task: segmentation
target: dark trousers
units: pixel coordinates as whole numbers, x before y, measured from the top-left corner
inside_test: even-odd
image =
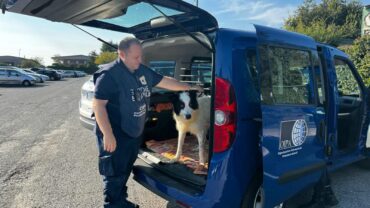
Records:
[[[127,135],[116,136],[117,147],[113,153],[109,153],[104,150],[103,141],[103,137],[101,134],[97,134],[97,142],[99,150],[99,173],[103,176],[104,188],[104,207],[107,208],[127,208],[131,207],[126,200],[127,196],[127,188],[126,184],[132,170],[133,164],[135,162],[141,142],[141,138],[133,138]]]

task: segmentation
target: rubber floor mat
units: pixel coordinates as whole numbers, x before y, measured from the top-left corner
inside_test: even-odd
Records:
[[[194,136],[187,136],[185,139],[183,147],[183,153],[179,161],[179,163],[185,164],[188,167],[194,170],[199,160],[198,139]],[[172,139],[162,141],[158,141],[152,140],[146,141],[146,144],[147,148],[159,154],[168,160],[162,162],[166,162],[174,158],[176,154],[177,148],[177,138]],[[205,153],[205,157],[207,160],[208,156],[208,141],[206,141],[205,148],[206,146]],[[205,167],[208,167],[208,163],[206,163]]]

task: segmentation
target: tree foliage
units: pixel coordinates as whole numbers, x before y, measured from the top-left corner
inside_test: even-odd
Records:
[[[108,63],[114,61],[118,56],[116,52],[103,52],[98,56],[97,56],[95,60],[95,64],[99,65]]]
[[[366,85],[370,87],[370,35],[369,35],[356,39],[353,44],[353,45],[343,49],[350,57],[364,81]]]
[[[360,36],[361,30],[361,26],[362,6],[360,2],[356,0],[351,1],[341,0],[324,0],[320,3],[318,3],[314,0],[305,0],[303,4],[296,10],[295,14],[289,17],[284,24],[284,28],[288,30],[306,34],[314,38],[318,41],[330,44],[336,46],[344,39],[354,39]]]
[[[100,50],[102,52],[100,53],[107,52],[115,52],[118,50],[105,43],[103,43]],[[112,41],[107,42],[109,43],[117,48],[118,48],[118,45],[117,44],[112,42]]]
[[[21,62],[20,67],[23,68],[27,68],[38,67],[42,65],[43,61],[43,59],[39,57],[35,57],[30,59],[25,59]]]

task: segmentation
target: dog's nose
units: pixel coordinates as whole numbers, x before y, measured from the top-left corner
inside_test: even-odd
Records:
[[[185,115],[186,120],[187,119],[190,119],[191,118],[191,114],[189,114]]]

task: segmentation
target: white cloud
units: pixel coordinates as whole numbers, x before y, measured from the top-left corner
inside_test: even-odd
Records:
[[[223,9],[215,12],[216,15],[221,14],[229,13],[240,14],[244,12],[252,13],[252,14],[257,12],[258,11],[270,7],[274,5],[271,3],[266,3],[261,1],[257,1],[247,2],[244,0],[222,0],[221,3]]]
[[[239,18],[236,20],[247,21],[258,21],[263,23],[269,26],[279,26],[283,25],[285,19],[286,19],[291,15],[293,14],[293,11],[297,8],[288,4],[287,6],[278,8],[279,7],[276,7],[270,8],[260,13],[253,16],[248,16]]]
[[[234,18],[234,20],[241,21],[249,22],[253,21],[257,21],[258,24],[262,24],[270,26],[281,27],[285,19],[289,17],[290,13],[292,15],[297,6],[289,5],[280,6],[273,2],[269,2],[261,0],[248,1],[244,0],[221,0],[221,9],[213,13],[216,15],[230,15],[230,18]]]

